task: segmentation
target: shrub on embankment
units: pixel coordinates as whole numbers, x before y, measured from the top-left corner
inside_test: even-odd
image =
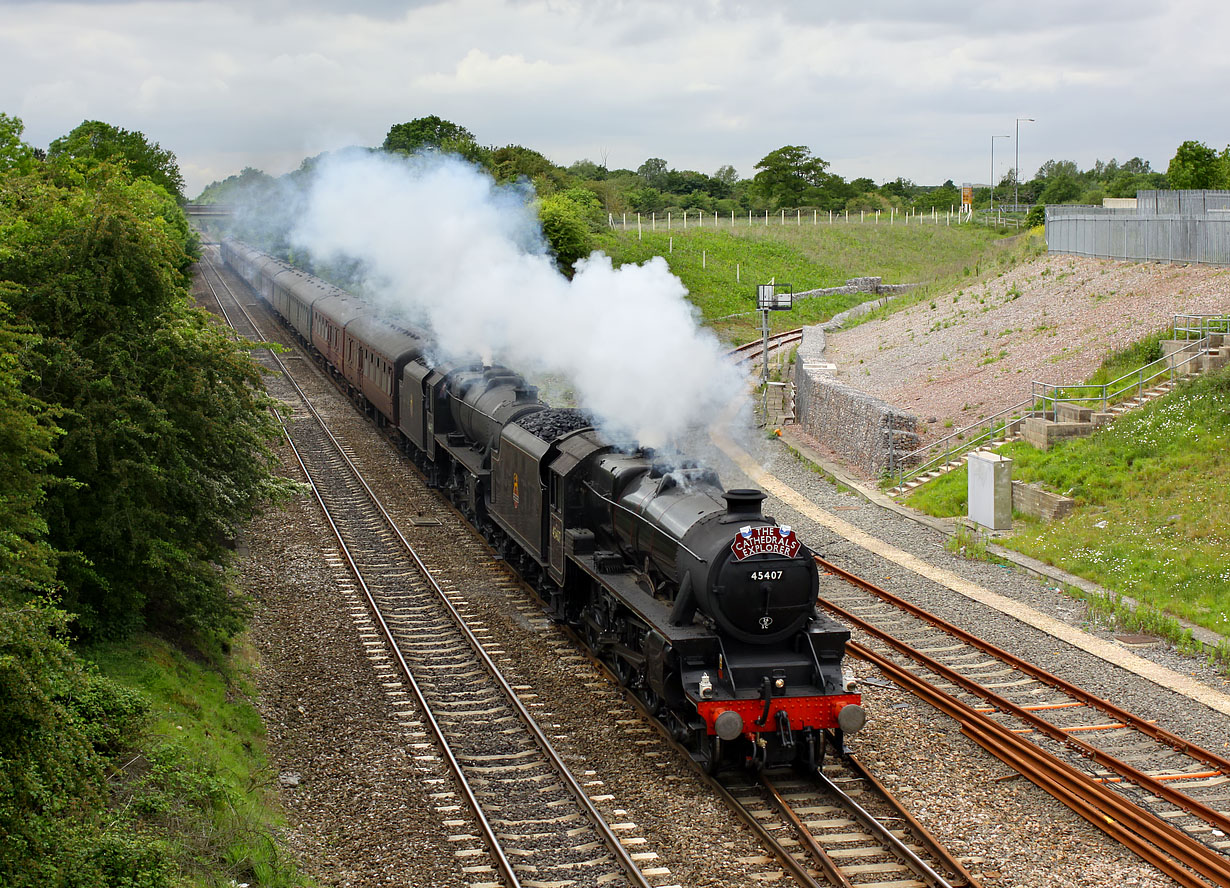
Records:
[[[179,692],[186,701],[202,695],[212,676],[229,674],[221,653],[244,624],[246,603],[230,589],[226,572],[229,539],[255,512],[287,487],[271,475],[273,423],[255,363],[190,302],[189,273],[197,244],[174,197],[142,171],[139,155],[151,147],[138,132],[118,140],[66,138],[48,160],[21,141],[22,123],[0,113],[0,884],[8,886],[156,886],[249,874],[256,869],[234,841],[189,842],[187,837],[211,833],[220,809],[234,810],[242,793],[224,776],[217,742],[192,751],[156,735],[166,711],[149,681],[123,682],[111,676],[148,657],[151,631],[203,652]],[[73,638],[118,639],[107,669],[92,668],[72,647]],[[264,816],[244,820],[245,835],[265,832]],[[103,136],[114,129],[89,121],[89,133]],[[106,145],[106,154],[91,154],[89,145]],[[242,735],[258,747],[257,731]]]

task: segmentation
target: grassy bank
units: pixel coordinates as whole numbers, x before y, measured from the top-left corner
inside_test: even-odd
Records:
[[[241,648],[227,659],[204,656],[192,659],[165,642],[150,636],[115,644],[91,646],[81,656],[111,680],[136,691],[150,706],[142,735],[130,739],[130,750],[117,760],[121,766],[110,776],[110,816],[148,839],[165,866],[172,883],[199,886],[283,886],[307,884],[279,850],[274,835],[282,820],[276,800],[276,774],[271,772],[264,755],[264,729],[252,702],[253,691],[247,678],[251,655]]]
[[[774,280],[792,285],[795,291],[844,285],[850,277],[881,276],[885,283],[932,283],[956,280],[993,261],[1003,237],[982,227],[923,224],[889,226],[884,216],[879,224],[787,225],[776,224],[714,228],[690,228],[652,231],[643,223],[640,238],[635,231],[608,231],[598,236],[599,246],[619,264],[662,256],[687,287],[705,322],[732,342],[744,342],[756,337],[760,320],[753,314],[756,284]],[[791,312],[775,312],[772,318],[774,329],[785,329],[822,321],[869,298],[866,293],[801,300]]]
[[[1021,442],[999,451],[1014,460],[1013,479],[1035,482],[1075,498],[1078,507],[1065,520],[1049,523],[1023,521],[1004,544],[1120,593],[1223,634],[1230,634],[1230,537],[1224,517],[1230,509],[1230,464],[1224,457],[1230,446],[1230,371],[1187,382],[1170,395],[1126,416],[1089,438],[1070,441],[1043,453]],[[964,468],[920,487],[907,502],[932,515],[948,516],[966,513],[967,478]]]

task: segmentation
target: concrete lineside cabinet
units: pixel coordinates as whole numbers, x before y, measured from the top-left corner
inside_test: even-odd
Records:
[[[993,453],[975,452],[967,456],[968,478],[968,516],[971,521],[992,530],[1010,530],[1012,525],[1012,487],[1011,476],[1012,460]]]

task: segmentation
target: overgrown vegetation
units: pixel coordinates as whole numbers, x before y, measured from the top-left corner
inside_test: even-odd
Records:
[[[1078,507],[1067,518],[1053,523],[1027,522],[1005,544],[1165,612],[1225,634],[1230,632],[1230,565],[1225,561],[1230,544],[1223,515],[1230,504],[1230,470],[1223,455],[1230,446],[1230,373],[1223,371],[1183,383],[1175,392],[1125,416],[1088,438],[1072,440],[1044,452],[1021,442],[1005,446],[999,453],[1014,459],[1013,477],[1075,498]],[[920,487],[907,502],[932,515],[961,515],[966,511],[966,472],[962,468]]]
[[[867,223],[863,225],[791,224],[747,225],[746,216],[731,229],[728,217],[724,227],[699,227],[679,228],[677,221],[673,230],[651,230],[607,231],[596,243],[618,263],[641,262],[661,255],[688,289],[690,300],[698,307],[702,320],[726,338],[739,344],[759,336],[759,319],[755,312],[756,285],[775,279],[778,284],[791,283],[795,292],[844,285],[850,277],[869,275],[882,276],[885,283],[923,283],[922,287],[899,299],[908,304],[961,275],[963,269],[986,261],[999,236],[983,228],[920,224],[910,226]],[[862,302],[877,299],[873,294],[857,293],[798,299],[793,310],[771,314],[774,331],[816,323]]]
[[[153,682],[125,682],[119,664],[136,662],[155,647],[184,660],[147,632],[174,639],[203,662],[176,693],[197,706],[229,669],[221,655],[245,623],[246,603],[232,592],[225,571],[233,535],[258,509],[289,488],[271,476],[273,423],[255,363],[190,302],[188,283],[197,243],[177,202],[178,174],[173,155],[135,134],[89,120],[43,153],[22,142],[22,122],[0,113],[0,882],[7,886],[154,886],[223,883],[236,874],[284,884],[286,871],[243,851],[240,841],[197,842],[209,824],[240,818],[245,842],[266,834],[268,813],[239,817],[243,802],[215,730],[232,727],[209,712],[208,743],[195,748],[159,735],[165,708]],[[95,668],[72,648],[73,638],[114,644]],[[257,756],[258,734],[250,714],[241,736]]]

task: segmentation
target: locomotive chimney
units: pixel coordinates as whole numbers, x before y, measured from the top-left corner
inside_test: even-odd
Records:
[[[761,504],[766,498],[766,494],[756,489],[732,489],[722,494],[727,504],[727,515],[752,518],[761,516]]]

